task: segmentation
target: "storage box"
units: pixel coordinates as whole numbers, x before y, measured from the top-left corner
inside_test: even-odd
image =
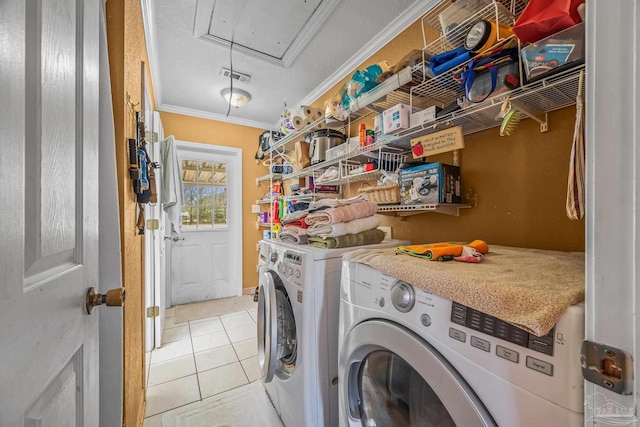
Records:
[[[384,111],[383,112],[383,134],[394,134],[402,130],[409,128],[410,122],[410,114],[419,111],[415,106],[412,111],[410,106],[405,104],[397,104],[397,105]]]
[[[475,78],[468,94],[468,99],[473,102],[480,102],[489,97],[492,97],[516,88],[519,84],[520,80],[519,75],[519,66],[518,62],[512,62],[498,66],[496,82],[493,92],[491,91],[493,86],[491,71],[488,69],[476,74]]]
[[[445,203],[461,203],[461,180],[459,167],[436,162],[417,166],[401,170],[400,173],[400,195],[401,205],[415,205]]]
[[[580,23],[530,45],[521,50],[521,55],[523,63],[523,67],[527,80],[530,81],[576,66],[584,62],[585,54],[585,34],[584,23]]]
[[[410,117],[410,128],[424,124],[436,120],[436,114],[442,109],[436,106],[432,106],[413,113]]]
[[[354,137],[345,142],[327,150],[326,149],[325,156],[325,160],[332,160],[341,156],[349,153],[357,149],[359,145],[359,137]]]

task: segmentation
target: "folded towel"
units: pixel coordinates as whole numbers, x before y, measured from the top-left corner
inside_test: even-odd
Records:
[[[347,222],[355,219],[373,216],[377,211],[377,206],[376,202],[364,201],[359,202],[339,207],[326,209],[321,211],[310,213],[305,220],[309,226],[318,225],[334,224]]]
[[[400,246],[396,248],[397,251],[405,254],[435,261],[444,256],[460,257],[465,246],[472,248],[482,254],[485,254],[489,251],[488,246],[483,240],[476,240],[466,245],[455,243],[438,243],[419,245]]]
[[[307,234],[297,234],[283,231],[279,233],[279,240],[283,242],[301,245],[306,245],[308,242],[308,238]]]
[[[294,212],[293,212],[283,216],[281,219],[281,223],[284,224],[303,218],[308,215],[308,211],[306,210],[302,210]]]
[[[371,216],[357,219],[345,223],[329,224],[317,224],[307,230],[307,234],[310,236],[331,237],[335,237],[350,234],[356,234],[365,231],[374,229],[380,226],[381,222],[380,218],[377,216]]]
[[[360,233],[334,237],[325,238],[319,237],[308,237],[308,245],[315,247],[328,249],[349,247],[376,244],[382,242],[384,239],[385,233],[377,228],[372,230],[368,230]]]
[[[282,223],[286,226],[293,226],[303,228],[307,228],[308,226],[305,220],[306,216],[299,219],[293,220],[286,223]]]
[[[282,232],[284,232],[300,236],[301,235],[308,234],[307,231],[306,227],[301,227],[290,224],[286,225],[282,228]]]
[[[366,197],[363,193],[355,197],[347,199],[322,199],[315,201],[311,202],[309,206],[309,210],[313,210],[322,207],[334,207],[343,206],[362,201],[366,201]]]
[[[584,301],[585,294],[584,281],[585,254],[507,247],[493,245],[481,264],[471,264],[456,262],[428,262],[423,259],[407,256],[397,256],[394,249],[379,249],[357,250],[344,255],[344,260],[366,264],[388,275],[495,317],[540,336],[546,335],[558,321],[562,313],[571,305]]]

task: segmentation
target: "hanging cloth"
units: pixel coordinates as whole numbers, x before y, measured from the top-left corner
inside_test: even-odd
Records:
[[[180,232],[181,226],[182,203],[183,199],[182,194],[181,175],[181,166],[177,154],[174,137],[170,136],[162,141],[160,146],[162,169],[163,173],[161,175],[162,179],[161,194],[160,200],[162,204],[162,207],[176,232]]]
[[[585,208],[585,149],[584,126],[584,103],[582,93],[584,78],[584,71],[581,71],[576,102],[576,119],[574,133],[573,144],[570,156],[566,206],[567,216],[572,220],[578,220],[584,218]]]

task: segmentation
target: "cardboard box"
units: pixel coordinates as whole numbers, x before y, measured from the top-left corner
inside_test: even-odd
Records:
[[[436,162],[412,167],[400,171],[400,203],[403,205],[416,205],[446,203],[461,203],[461,180],[459,167]]]
[[[522,49],[521,53],[525,74],[528,81],[534,80],[565,69],[573,67],[584,62],[585,56],[585,31],[584,22],[557,33],[530,45]]]
[[[402,130],[409,128],[410,122],[410,117],[411,113],[419,111],[415,106],[412,111],[410,106],[405,104],[397,104],[397,105],[384,111],[383,112],[383,134],[394,134]]]
[[[412,128],[435,120],[437,112],[438,112],[442,109],[436,106],[432,106],[413,113],[410,117],[410,128]]]

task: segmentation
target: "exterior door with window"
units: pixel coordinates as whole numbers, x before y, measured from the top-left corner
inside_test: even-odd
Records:
[[[181,175],[183,191],[182,225],[180,233],[173,236],[171,254],[171,280],[173,305],[241,295],[242,290],[241,267],[241,175],[240,150],[178,142],[178,155],[181,165]]]

